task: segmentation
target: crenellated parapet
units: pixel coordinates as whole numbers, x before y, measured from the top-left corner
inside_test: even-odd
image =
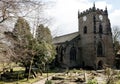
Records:
[[[95,3],[93,7],[86,10],[82,12],[78,11],[78,18],[81,16],[83,16],[92,12],[96,12],[97,14],[108,15],[107,7],[106,6],[105,10],[101,9],[95,7]]]

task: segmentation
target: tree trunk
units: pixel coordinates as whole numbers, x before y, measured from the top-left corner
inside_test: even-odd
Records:
[[[28,78],[29,71],[29,67],[27,66],[25,66],[25,72],[24,77],[27,78]]]
[[[31,73],[33,60],[34,57],[33,56],[30,62],[28,74],[28,76],[27,80],[29,80]]]

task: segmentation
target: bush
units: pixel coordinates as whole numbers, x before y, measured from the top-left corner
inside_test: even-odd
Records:
[[[92,79],[94,80],[90,80],[86,83],[89,84],[98,84],[97,81],[98,80]]]
[[[45,84],[52,84],[52,81],[51,80],[47,80],[46,79]]]

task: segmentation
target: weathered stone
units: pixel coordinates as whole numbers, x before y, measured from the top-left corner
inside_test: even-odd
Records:
[[[110,21],[108,17],[107,11],[106,9],[101,11],[100,9],[97,9],[94,7],[85,12],[78,14],[78,30],[80,31],[71,34],[65,35],[59,37],[55,37],[53,40],[53,42],[56,46],[57,55],[56,60],[61,66],[66,68],[67,67],[73,68],[74,67],[80,67],[88,69],[93,69],[98,70],[96,69],[101,69],[105,66],[103,65],[107,65],[111,67],[113,66],[114,59],[113,46],[112,37],[111,26]],[[92,9],[95,8],[94,10]]]
[[[93,71],[91,72],[93,76],[97,76],[99,74],[95,71]]]
[[[82,78],[79,78],[75,79],[75,82],[85,82],[85,79],[81,77]]]

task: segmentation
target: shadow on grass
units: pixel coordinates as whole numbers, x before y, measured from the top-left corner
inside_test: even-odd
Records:
[[[24,70],[19,70],[21,71],[15,71],[11,72],[7,71],[2,74],[1,73],[0,81],[5,82],[15,82],[19,80],[21,80],[25,79],[24,74]],[[26,80],[24,80],[24,81],[25,81]]]
[[[52,69],[47,70],[49,71],[46,70],[42,73],[62,73],[66,71],[66,69],[60,68],[56,68]]]

